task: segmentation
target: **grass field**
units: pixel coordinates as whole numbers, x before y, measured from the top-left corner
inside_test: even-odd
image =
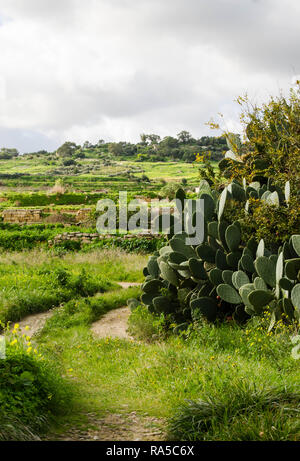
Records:
[[[57,179],[63,178],[65,185],[70,191],[93,192],[106,189],[110,192],[121,190],[134,191],[141,194],[153,190],[158,190],[161,186],[161,180],[179,182],[184,178],[188,180],[190,186],[197,185],[198,177],[198,167],[194,163],[174,162],[149,162],[115,161],[105,164],[101,160],[92,158],[80,159],[77,166],[80,169],[76,172],[70,167],[60,167],[57,161],[47,161],[42,158],[31,159],[27,156],[20,156],[13,160],[0,160],[0,174],[9,175],[2,178],[0,188],[1,192],[18,191],[49,191]],[[145,174],[150,179],[151,183],[137,181]]]
[[[37,249],[30,252],[12,253],[0,255],[0,321],[17,321],[27,315],[47,310],[71,299],[93,295],[98,292],[105,291],[114,287],[113,282],[126,280],[141,281],[141,270],[145,261],[145,257],[137,254],[129,255],[119,250],[114,251],[100,250],[84,254],[74,253],[63,256],[56,256]]]
[[[265,325],[254,323],[242,328],[230,324],[214,327],[205,324],[191,332],[188,338],[171,336],[165,339],[152,339],[153,330],[159,338],[160,325],[152,326],[151,335],[140,338],[140,342],[109,338],[95,339],[90,332],[86,306],[82,304],[71,320],[64,310],[58,312],[49,320],[39,340],[41,349],[48,358],[61,363],[61,373],[75,383],[76,405],[74,425],[86,424],[86,414],[91,411],[103,416],[108,413],[125,415],[133,411],[139,414],[170,420],[169,437],[185,440],[197,440],[200,436],[205,440],[298,440],[300,435],[298,415],[299,407],[299,366],[291,356],[290,331],[278,328],[277,335],[266,336]],[[182,424],[178,425],[178,413],[187,400],[207,399],[208,395],[220,408],[218,416],[207,429],[199,434],[191,424],[186,424],[185,433]],[[91,300],[93,315],[88,317],[94,320],[103,314],[103,306],[117,306],[122,304],[117,291],[103,295],[104,300],[99,306],[99,298]],[[137,311],[130,322],[132,334],[141,322],[144,332],[148,331],[146,323],[152,322],[148,315]],[[232,415],[226,416],[226,401],[229,409],[230,400]],[[137,280],[134,270],[128,279]],[[68,421],[62,420],[61,431]],[[78,322],[80,311],[83,315]]]
[[[66,272],[70,274],[68,289],[77,287],[70,298],[56,300],[53,314],[37,339],[38,351],[49,364],[55,364],[55,368],[71,387],[73,399],[65,416],[61,415],[51,430],[51,438],[55,439],[69,429],[73,431],[89,427],[88,415],[92,412],[102,419],[108,414],[124,418],[133,411],[142,418],[151,417],[164,422],[160,429],[168,432],[167,439],[190,440],[299,440],[300,432],[298,413],[300,404],[299,389],[300,370],[297,362],[292,358],[290,336],[293,332],[278,325],[276,332],[266,336],[266,328],[263,322],[253,322],[242,328],[229,322],[220,326],[205,324],[197,326],[186,336],[162,335],[163,319],[154,321],[150,314],[143,309],[134,311],[130,320],[130,332],[140,338],[138,342],[128,340],[108,338],[98,339],[93,336],[90,330],[91,323],[110,310],[123,306],[128,298],[135,297],[139,294],[139,288],[117,289],[114,281],[142,281],[142,268],[148,256],[128,254],[118,250],[103,251],[99,250],[84,254],[67,254],[61,258],[52,256],[43,251],[3,254],[0,260],[2,275],[1,289],[2,295],[0,314],[4,312],[5,291],[15,292],[16,307],[25,296],[33,300],[32,293],[40,293],[39,304],[42,311],[47,307],[44,298],[49,293],[57,295],[57,276],[63,281]],[[199,419],[207,421],[201,431],[189,419],[188,400],[199,406]],[[75,283],[83,270],[88,270],[88,276],[83,285]],[[30,306],[28,311],[20,313],[22,317],[33,310]],[[203,405],[206,409],[203,417]]]
[[[258,337],[253,330],[247,337],[243,331],[234,331],[228,326],[219,331],[210,332],[209,345],[196,336],[188,341],[172,338],[163,343],[139,344],[117,339],[94,340],[86,326],[76,327],[61,331],[56,330],[42,336],[42,350],[51,358],[61,363],[62,373],[76,382],[76,394],[78,407],[83,414],[93,410],[102,414],[135,411],[160,418],[170,418],[175,414],[178,407],[184,404],[186,399],[197,400],[209,396],[214,402],[229,400],[240,390],[249,396],[254,389],[261,392],[274,388],[284,389],[286,385],[293,393],[299,391],[299,369],[291,357],[287,354],[284,360],[278,356],[276,361],[266,352],[247,350],[248,341]],[[299,394],[293,403],[288,422],[280,405],[277,412],[271,407],[263,409],[254,415],[249,407],[248,413],[238,415],[231,421],[223,414],[220,423],[201,436],[208,440],[296,440],[299,436],[299,421],[297,415],[299,408]],[[200,434],[188,434],[191,440]],[[188,440],[187,434],[181,434],[182,440]],[[286,403],[282,398],[282,407]]]

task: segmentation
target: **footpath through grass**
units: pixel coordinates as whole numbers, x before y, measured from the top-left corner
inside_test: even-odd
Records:
[[[118,292],[103,294],[104,301],[90,299],[89,309],[94,315],[84,314],[80,321],[79,311],[83,313],[83,305],[73,312],[59,312],[49,320],[39,340],[41,350],[47,358],[60,364],[61,374],[73,382],[76,403],[67,419],[61,420],[61,432],[72,420],[75,428],[87,424],[87,415],[90,411],[103,417],[107,414],[128,414],[132,411],[157,418],[166,418],[169,422],[167,439],[196,440],[300,440],[300,394],[299,383],[300,375],[299,364],[291,356],[290,330],[278,325],[276,334],[267,335],[263,324],[250,324],[245,329],[229,324],[215,326],[204,324],[184,337],[171,336],[164,340],[158,339],[161,329],[158,322],[153,328],[157,333],[155,340],[138,342],[111,338],[95,339],[90,332],[89,323],[111,308],[120,306],[125,297],[132,297],[137,288],[122,291],[122,298]],[[145,325],[151,320],[141,309],[131,321],[131,331],[143,321]]]
[[[141,269],[144,263],[145,257],[137,254],[129,255],[121,251],[97,250],[87,253],[70,253],[62,256],[40,250],[33,250],[28,252],[1,254],[0,259],[0,320],[4,322],[11,321],[18,321],[27,315],[48,310],[72,299],[93,296],[97,293],[106,291],[114,288],[113,281],[126,281],[129,277],[134,281],[138,281],[141,277]]]
[[[273,334],[267,334],[264,323],[260,321],[253,322],[242,328],[229,323],[218,326],[203,323],[183,337],[163,334],[164,319],[154,319],[144,308],[138,308],[130,318],[130,331],[138,336],[139,342],[110,338],[98,339],[92,336],[90,325],[108,311],[125,305],[128,298],[139,296],[139,288],[118,289],[113,283],[105,287],[104,293],[89,292],[84,297],[79,294],[55,309],[37,340],[37,350],[49,366],[54,368],[73,391],[73,398],[68,401],[68,410],[56,420],[58,425],[52,429],[51,438],[55,440],[71,426],[74,430],[89,426],[88,414],[92,413],[104,418],[106,414],[126,416],[132,412],[166,420],[168,424],[167,439],[196,440],[300,440],[299,397],[300,368],[298,361],[291,357],[292,344],[289,338],[295,331],[278,324]],[[116,281],[141,281],[145,256],[117,251],[96,251],[89,253],[77,253],[60,258],[42,252],[2,256],[2,271],[12,290],[19,286],[19,294],[27,290],[28,300],[34,284],[43,286],[47,292],[48,272],[65,270],[71,274],[69,281],[75,280],[87,267],[89,276],[86,283],[110,283]],[[28,277],[21,282],[21,274]],[[39,305],[43,311],[43,297]]]

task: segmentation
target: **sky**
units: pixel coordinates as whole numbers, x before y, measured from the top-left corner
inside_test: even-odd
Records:
[[[68,140],[81,144],[87,140],[95,144],[98,140],[138,142],[140,133],[154,133],[164,137],[187,129],[195,137],[215,134],[205,123],[212,119],[218,120],[218,114],[222,112],[224,128],[238,132],[241,128],[239,122],[240,108],[235,101],[237,97],[246,93],[254,103],[259,103],[279,94],[281,90],[287,94],[294,80],[300,73],[300,0],[49,0],[0,0],[0,147],[16,147],[21,153],[44,149],[52,151]]]

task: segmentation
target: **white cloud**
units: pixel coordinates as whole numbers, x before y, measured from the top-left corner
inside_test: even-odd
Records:
[[[82,142],[88,139],[137,140],[140,132],[155,132],[161,135],[175,134],[182,129],[189,129],[196,137],[209,132],[204,123],[221,111],[230,126],[238,126],[238,112],[232,101],[246,91],[258,101],[267,95],[277,93],[280,88],[289,89],[293,75],[299,74],[299,22],[300,4],[295,0],[243,0],[163,0],[85,0],[0,0],[0,145],[11,136],[4,136],[4,132],[22,133],[14,138],[22,151],[23,134],[28,132],[34,146],[41,141],[41,148],[58,145],[67,139]]]

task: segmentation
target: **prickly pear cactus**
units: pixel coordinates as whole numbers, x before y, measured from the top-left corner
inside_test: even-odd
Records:
[[[273,254],[266,248],[263,240],[258,243],[252,238],[244,245],[242,241],[240,222],[228,223],[222,218],[227,201],[232,199],[245,203],[249,197],[256,197],[262,200],[272,200],[272,204],[279,206],[283,194],[272,187],[269,180],[268,185],[260,186],[260,182],[253,182],[248,186],[235,181],[225,188],[219,197],[212,193],[208,184],[203,184],[199,198],[204,199],[204,210],[203,214],[205,232],[204,240],[196,246],[186,245],[187,233],[174,234],[174,228],[170,227],[168,244],[150,257],[144,272],[145,278],[141,300],[148,308],[150,312],[160,314],[171,314],[177,324],[184,324],[204,318],[211,322],[233,317],[237,322],[244,322],[252,316],[262,315],[268,306],[272,312],[272,323],[283,314],[292,321],[300,319],[300,235],[293,235],[277,254]],[[181,188],[176,195],[182,204],[186,196]]]

